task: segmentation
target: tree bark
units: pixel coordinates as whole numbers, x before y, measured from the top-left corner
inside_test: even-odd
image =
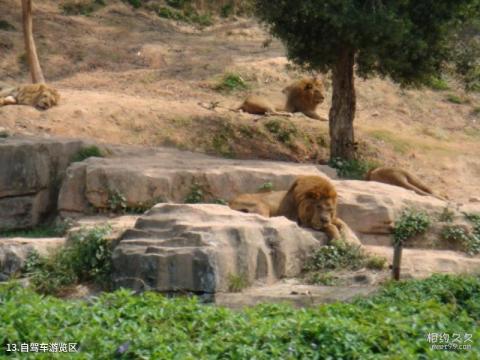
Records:
[[[353,125],[356,107],[356,97],[354,83],[354,58],[355,52],[352,48],[345,47],[340,51],[336,65],[333,69],[332,80],[332,102],[329,114],[329,127],[331,144],[330,148],[331,152],[330,159],[339,158],[350,160],[355,157],[355,145]]]
[[[45,81],[38,57],[34,40],[33,36],[32,25],[32,5],[31,0],[22,0],[23,29],[24,34],[25,48],[27,60],[29,67],[33,84],[34,83],[44,83]]]

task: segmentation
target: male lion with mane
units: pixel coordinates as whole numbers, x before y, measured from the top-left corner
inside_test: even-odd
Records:
[[[305,78],[295,82],[283,89],[283,93],[287,96],[285,106],[276,108],[267,98],[257,95],[249,95],[238,109],[248,113],[261,115],[265,114],[274,115],[283,115],[296,112],[300,112],[308,117],[319,120],[326,120],[316,113],[317,106],[323,102],[325,98],[324,93],[324,87],[322,81],[316,78]]]
[[[341,238],[341,231],[346,227],[345,223],[336,216],[337,198],[337,193],[334,186],[328,179],[318,176],[298,176],[288,191],[278,191],[254,194],[241,194],[230,201],[229,205],[232,209],[249,213],[256,213],[267,217],[274,216],[284,216],[302,226],[325,232],[328,236],[330,240]]]
[[[4,83],[0,83],[0,106],[13,105],[29,105],[41,110],[46,110],[58,104],[60,96],[57,90],[50,86],[42,83],[38,84],[31,84],[16,86],[10,86]]]

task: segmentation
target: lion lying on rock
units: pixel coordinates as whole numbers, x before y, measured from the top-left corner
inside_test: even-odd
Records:
[[[286,102],[284,107],[276,108],[267,98],[257,95],[249,95],[238,109],[252,114],[284,115],[296,112],[300,112],[311,118],[319,120],[326,120],[316,113],[316,107],[325,100],[323,83],[318,78],[305,78],[294,82],[281,91],[287,96]]]
[[[249,213],[256,213],[267,217],[276,216],[284,216],[302,226],[325,232],[328,236],[330,240],[342,238],[341,231],[346,228],[346,224],[336,216],[337,198],[337,193],[332,183],[325,178],[318,176],[298,176],[288,191],[274,191],[265,193],[249,194],[241,194],[230,201],[229,205],[232,209]]]
[[[41,110],[46,110],[58,104],[60,96],[57,90],[50,86],[45,84],[31,84],[16,86],[10,86],[4,83],[0,83],[0,106],[13,105],[29,105]]]
[[[435,194],[432,189],[423,183],[416,177],[405,170],[399,168],[391,167],[380,167],[369,170],[364,180],[370,181],[374,181],[388,184],[405,188],[406,189],[411,190],[420,195],[427,196],[432,196],[442,200],[446,200],[445,198]]]

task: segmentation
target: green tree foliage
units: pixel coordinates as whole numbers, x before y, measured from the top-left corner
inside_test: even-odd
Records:
[[[299,0],[295,1],[283,0],[274,1],[266,0],[256,0],[256,12],[260,19],[269,26],[272,33],[284,42],[289,58],[298,64],[308,68],[323,71],[332,71],[333,92],[330,113],[331,156],[352,159],[355,154],[355,142],[353,129],[356,101],[353,75],[355,70],[359,76],[365,78],[372,75],[388,76],[402,85],[413,85],[427,83],[433,76],[437,76],[445,62],[449,60],[452,53],[451,36],[464,22],[479,16],[479,0],[323,0]]]

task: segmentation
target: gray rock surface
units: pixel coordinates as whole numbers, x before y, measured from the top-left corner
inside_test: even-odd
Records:
[[[327,166],[309,165],[271,161],[237,160],[218,158],[201,154],[165,148],[159,148],[151,150],[137,149],[123,152],[115,151],[112,157],[102,159],[98,158],[89,159],[81,163],[74,164],[69,168],[59,196],[59,210],[64,214],[70,215],[87,213],[93,209],[108,209],[114,193],[124,196],[126,204],[131,207],[143,206],[160,202],[184,202],[195,186],[200,188],[206,200],[222,199],[227,200],[239,193],[258,191],[259,187],[268,182],[273,184],[274,189],[287,189],[297,175],[314,175],[335,177],[335,172]]]
[[[15,229],[35,226],[52,211],[56,211],[56,204],[59,188],[67,167],[70,163],[73,156],[80,150],[84,143],[79,140],[36,138],[16,136],[5,138],[0,138],[0,230]]]
[[[0,238],[0,278],[6,279],[20,271],[23,267],[30,253],[34,251],[38,252],[39,255],[45,256],[49,254],[53,251],[65,245],[65,238],[40,238],[36,239],[24,238]]]
[[[250,285],[257,281],[269,284],[285,277],[293,277],[299,274],[306,258],[313,249],[326,242],[324,233],[306,231],[284,217],[264,218],[259,215],[239,213],[225,206],[209,204],[184,205],[180,204],[158,204],[146,214],[138,219],[134,229],[126,231],[113,253],[114,271],[114,280],[117,287],[121,286],[136,289],[153,289],[166,292],[187,291],[202,293],[213,293],[221,291],[228,291],[235,281]]]

